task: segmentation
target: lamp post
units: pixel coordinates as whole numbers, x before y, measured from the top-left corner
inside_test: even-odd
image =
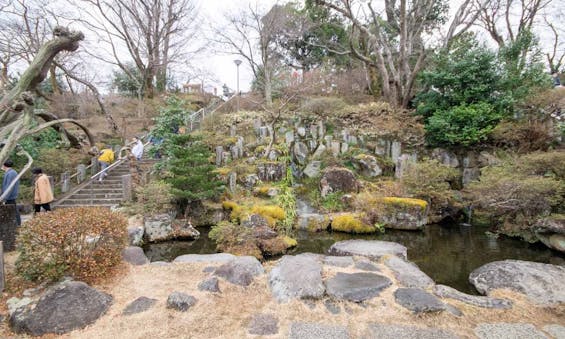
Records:
[[[240,106],[240,98],[239,79],[239,67],[242,62],[241,60],[237,59],[235,59],[234,62],[236,64],[237,72],[237,99],[237,112],[239,112]]]

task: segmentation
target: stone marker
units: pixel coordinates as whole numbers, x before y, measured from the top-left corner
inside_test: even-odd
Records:
[[[122,315],[126,315],[124,316],[140,313],[149,310],[157,301],[157,299],[154,299],[142,296],[138,298],[126,306],[126,307],[122,313]]]

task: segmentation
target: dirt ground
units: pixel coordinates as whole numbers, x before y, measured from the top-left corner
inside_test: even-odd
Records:
[[[436,314],[417,315],[395,303],[393,295],[394,288],[390,287],[382,292],[380,296],[361,304],[349,302],[337,302],[342,311],[336,316],[327,310],[323,300],[311,302],[295,301],[280,304],[272,298],[268,285],[268,274],[259,277],[248,287],[237,286],[220,279],[220,293],[200,292],[196,286],[211,274],[203,272],[204,268],[212,265],[203,263],[193,264],[184,263],[165,266],[146,265],[142,266],[124,266],[120,274],[111,281],[96,287],[112,295],[115,299],[108,312],[93,325],[62,336],[45,336],[45,338],[245,338],[258,338],[247,333],[251,317],[256,314],[272,314],[279,320],[279,333],[268,338],[288,338],[290,323],[297,321],[346,326],[353,338],[363,337],[368,325],[373,323],[396,324],[443,328],[466,338],[473,338],[473,327],[482,322],[530,323],[540,329],[547,324],[564,324],[565,314],[565,305],[549,308],[535,306],[520,294],[502,290],[497,292],[495,296],[512,300],[515,306],[510,310],[493,310],[474,307],[452,300],[445,300],[460,309],[464,315],[459,318],[447,312]],[[174,291],[186,293],[195,297],[198,302],[185,313],[166,308],[167,297]],[[147,312],[126,316],[121,314],[127,305],[141,296],[157,299],[157,303]],[[1,337],[14,337],[4,320],[0,333]],[[334,274],[332,267],[324,271],[325,278]],[[274,261],[266,264],[267,272],[274,266]],[[8,255],[7,268],[15,259]],[[385,270],[384,274],[391,278],[390,272]],[[7,314],[4,306],[3,315]]]

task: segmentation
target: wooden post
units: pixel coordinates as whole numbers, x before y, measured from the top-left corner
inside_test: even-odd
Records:
[[[5,276],[4,265],[3,246],[3,241],[0,241],[0,292],[3,292],[5,287]]]

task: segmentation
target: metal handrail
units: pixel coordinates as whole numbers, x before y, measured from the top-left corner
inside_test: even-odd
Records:
[[[215,104],[204,107],[190,115],[188,119],[190,123],[190,129],[191,133],[194,130],[193,125],[200,114],[201,116],[200,120],[202,120],[206,114],[210,115],[214,113],[238,95],[234,94],[225,101],[221,102],[215,102],[213,103]],[[217,106],[211,109],[210,108],[211,106]],[[209,110],[207,114],[206,111]]]

